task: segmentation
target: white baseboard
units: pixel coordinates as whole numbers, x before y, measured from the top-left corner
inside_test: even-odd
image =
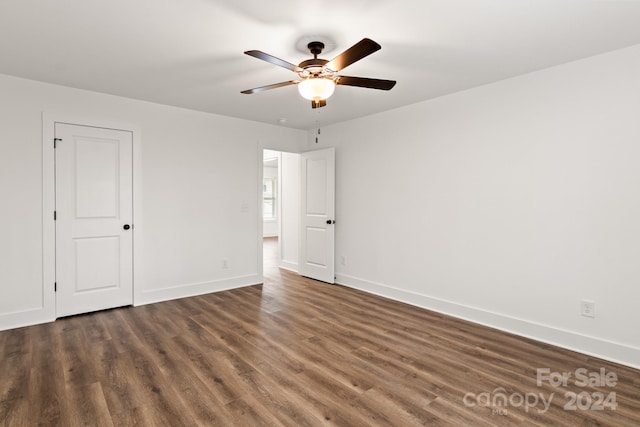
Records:
[[[12,313],[0,314],[0,331],[12,329],[44,323],[55,321],[55,315],[51,309],[40,307],[41,308],[30,309]]]
[[[257,275],[242,276],[201,283],[189,284],[145,292],[136,293],[134,297],[134,305],[136,306],[199,295],[243,287],[262,283],[261,278]],[[44,323],[51,322],[56,319],[54,307],[46,308],[41,307],[17,312],[0,314],[0,331],[12,329]]]
[[[199,283],[181,285],[172,287],[149,291],[141,291],[134,296],[134,306],[142,305],[199,295],[233,289],[263,283],[258,275],[247,275]]]
[[[336,273],[336,283],[349,287],[458,318],[560,347],[635,368],[640,370],[640,348],[638,348],[545,325],[444,300],[395,288],[344,274]]]
[[[297,273],[298,271],[298,264],[296,263],[284,260],[280,260],[279,268],[281,268],[292,271]]]

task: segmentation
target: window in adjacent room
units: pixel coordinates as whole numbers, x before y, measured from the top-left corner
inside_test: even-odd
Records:
[[[276,178],[263,178],[263,215],[264,219],[276,219]]]

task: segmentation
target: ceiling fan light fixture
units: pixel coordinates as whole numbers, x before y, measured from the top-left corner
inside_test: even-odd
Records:
[[[332,95],[335,89],[335,84],[333,80],[322,77],[311,77],[302,81],[298,85],[298,89],[301,96],[306,99],[314,101],[325,100]]]

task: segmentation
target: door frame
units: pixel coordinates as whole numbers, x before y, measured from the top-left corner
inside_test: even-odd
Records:
[[[133,247],[133,305],[137,305],[141,291],[136,287],[136,283],[140,283],[143,272],[141,261],[142,246],[140,236],[143,229],[143,224],[140,220],[142,216],[142,202],[141,133],[139,126],[130,123],[84,116],[76,114],[61,114],[42,112],[42,224],[43,310],[47,318],[52,321],[57,317],[54,285],[56,274],[56,268],[55,264],[56,250],[55,222],[53,215],[55,208],[55,153],[54,149],[55,123],[64,123],[73,125],[120,130],[131,132],[133,140],[133,222],[136,226],[132,229],[134,242]]]
[[[263,176],[264,166],[264,150],[277,151],[281,153],[289,153],[301,156],[305,153],[321,150],[322,149],[314,149],[303,151],[297,151],[280,147],[273,147],[267,144],[258,144],[257,149],[257,183],[256,215],[258,235],[257,236],[257,246],[258,258],[257,256],[258,278],[261,284],[264,282],[263,224],[262,201]],[[282,267],[282,232],[283,224],[281,215],[278,219],[278,226],[279,240],[278,244],[279,266],[295,273],[300,274],[300,259],[298,259],[298,267],[294,270],[287,266]],[[278,192],[279,196],[277,199],[279,216],[282,212],[282,190],[283,180],[281,176],[282,170],[282,164],[280,161],[278,176]],[[298,255],[300,252],[300,235],[298,236]],[[335,252],[334,254],[334,277],[335,275]],[[301,221],[300,208],[298,215]],[[300,233],[300,223],[299,225],[298,235]],[[336,148],[334,147],[325,147],[328,148]],[[298,167],[302,167],[299,163]],[[299,177],[300,182],[302,177]]]
[[[294,150],[286,149],[279,147],[275,148],[271,148],[271,146],[258,144],[257,185],[257,190],[256,211],[258,227],[257,245],[258,253],[257,263],[258,269],[257,273],[260,283],[264,283],[264,267],[263,234],[264,230],[263,225],[263,214],[262,209],[263,197],[264,159],[264,150],[276,151],[282,153],[300,154],[300,152]],[[279,265],[282,260],[282,217],[280,216],[282,211],[282,198],[281,194],[282,180],[281,175],[282,169],[280,156],[278,171],[278,191],[277,204],[278,220],[278,235],[279,233],[278,247]]]

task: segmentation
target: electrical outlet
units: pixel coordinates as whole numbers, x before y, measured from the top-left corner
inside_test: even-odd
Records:
[[[583,300],[580,302],[581,306],[581,315],[585,317],[595,318],[595,302],[591,301]]]
[[[222,261],[222,269],[228,269],[229,267],[228,263],[228,259],[227,258],[223,258]]]
[[[346,266],[346,256],[342,255],[341,257],[340,255],[340,263],[342,266]]]

